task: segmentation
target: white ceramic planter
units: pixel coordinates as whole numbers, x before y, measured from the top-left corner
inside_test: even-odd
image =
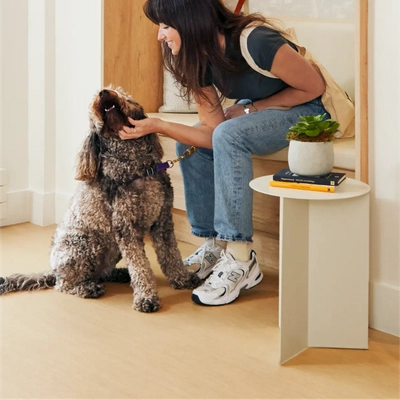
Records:
[[[293,173],[304,176],[314,176],[325,175],[331,172],[334,164],[334,154],[332,141],[330,142],[303,142],[292,140],[289,143],[288,160],[289,168]]]

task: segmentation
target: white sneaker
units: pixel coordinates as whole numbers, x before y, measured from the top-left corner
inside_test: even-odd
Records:
[[[215,239],[209,239],[194,253],[182,261],[186,267],[194,266],[193,272],[195,272],[200,279],[204,279],[208,277],[211,273],[213,268],[220,258],[221,251],[223,250],[222,247],[215,243]]]
[[[231,254],[222,251],[220,260],[213,269],[212,275],[208,278],[204,284],[193,290],[192,295],[192,299],[195,303],[203,305],[218,305],[229,304],[238,298],[241,289],[249,289],[255,286],[261,282],[263,278],[263,274],[260,270],[256,255],[253,249],[250,254],[250,260],[247,262],[236,261]]]

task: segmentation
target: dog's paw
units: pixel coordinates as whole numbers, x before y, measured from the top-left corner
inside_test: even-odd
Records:
[[[185,275],[181,276],[176,279],[170,280],[170,284],[173,289],[193,289],[201,285],[202,281],[195,273],[191,272],[187,272]]]
[[[134,298],[133,309],[137,310],[138,311],[148,313],[158,311],[161,307],[161,302],[158,296],[154,295],[150,297],[141,298],[143,297]]]
[[[78,285],[71,291],[77,296],[83,298],[98,298],[104,295],[105,293],[105,285],[100,283],[90,282],[88,283],[83,284],[85,285]]]

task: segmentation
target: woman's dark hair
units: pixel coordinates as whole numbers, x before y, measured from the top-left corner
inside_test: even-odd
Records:
[[[226,86],[223,70],[234,71],[240,70],[238,60],[230,60],[225,58],[219,42],[218,33],[230,36],[234,46],[239,46],[240,33],[246,26],[252,23],[262,23],[272,25],[261,14],[255,13],[249,15],[237,14],[231,11],[219,0],[146,0],[143,9],[145,14],[153,23],[158,24],[162,23],[177,30],[181,38],[181,47],[179,52],[175,57],[163,41],[163,53],[165,66],[174,76],[176,80],[183,88],[182,94],[188,101],[192,95],[200,96],[208,100],[202,93],[202,86],[204,86],[206,70],[210,67],[215,84],[223,91]]]

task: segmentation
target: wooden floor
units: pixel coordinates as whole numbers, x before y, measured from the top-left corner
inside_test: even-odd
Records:
[[[11,399],[289,399],[399,399],[399,339],[370,329],[369,350],[309,349],[283,366],[278,363],[279,330],[278,326],[278,277],[274,271],[264,270],[265,278],[259,286],[243,293],[235,303],[221,307],[202,307],[191,302],[190,291],[176,291],[169,287],[158,267],[152,248],[148,243],[147,250],[156,274],[163,306],[159,313],[143,314],[131,309],[132,295],[129,285],[107,284],[107,294],[101,299],[86,300],[49,290],[31,293],[13,293],[0,297],[1,317],[1,365],[0,398]],[[36,272],[48,269],[49,245],[55,226],[43,228],[28,224],[0,228],[2,257],[1,276],[17,272]],[[193,251],[193,246],[180,242],[181,253],[185,257]]]

